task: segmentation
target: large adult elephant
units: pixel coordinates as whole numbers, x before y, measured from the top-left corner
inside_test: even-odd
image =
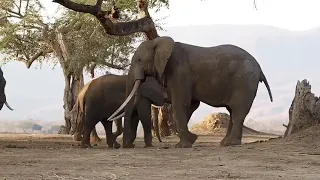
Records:
[[[121,134],[122,122],[121,117],[115,117],[117,128],[116,134],[112,134],[112,121],[107,121],[107,119],[122,103],[126,97],[126,87],[127,75],[116,75],[108,74],[95,79],[86,84],[79,94],[77,100],[79,104],[79,108],[80,112],[84,112],[84,122],[83,124],[84,128],[83,137],[81,141],[81,147],[92,147],[90,143],[90,133],[94,128],[96,124],[100,121],[103,125],[105,129],[107,138],[107,143],[109,147],[118,148],[121,146],[114,140]],[[144,131],[145,148],[152,146],[151,119],[151,105],[162,106],[164,103],[163,92],[159,83],[154,78],[150,77],[140,87],[141,96],[135,100],[135,113],[131,114],[132,122],[131,131],[135,133],[131,140],[134,141],[139,120],[141,121]],[[157,134],[159,141],[161,141],[158,130]]]
[[[250,109],[255,98],[259,82],[264,82],[272,103],[272,94],[266,78],[259,64],[254,57],[244,50],[234,45],[222,45],[211,47],[201,47],[174,41],[172,38],[165,36],[143,42],[138,47],[132,58],[131,65],[128,76],[127,89],[127,93],[139,95],[138,85],[144,81],[147,76],[153,76],[165,87],[169,100],[172,105],[173,117],[176,122],[179,139],[180,139],[176,147],[187,148],[192,147],[198,136],[192,133],[188,129],[187,124],[192,114],[198,107],[201,101],[213,107],[224,107],[229,111],[231,119],[227,132],[220,145],[224,146],[241,144],[243,123]],[[127,124],[131,124],[129,119],[133,102],[130,95],[127,99],[123,104],[127,104],[125,108],[123,147],[133,147],[130,140],[131,136]],[[119,109],[113,114],[118,114]]]
[[[12,112],[13,110],[7,102],[6,99],[5,91],[6,81],[3,75],[3,72],[0,67],[0,111],[5,103],[6,107],[7,105],[7,108],[11,110]]]

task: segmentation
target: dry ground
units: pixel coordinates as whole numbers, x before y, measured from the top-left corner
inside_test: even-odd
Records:
[[[236,147],[219,147],[219,142],[223,136],[204,135],[200,136],[196,143],[194,148],[186,149],[174,149],[174,144],[178,141],[177,137],[170,137],[160,144],[154,139],[155,148],[149,149],[144,149],[141,137],[136,144],[136,149],[121,149],[115,150],[107,148],[104,141],[99,143],[92,149],[80,149],[77,142],[73,142],[71,136],[18,134],[0,134],[0,179],[58,179],[62,180],[83,179],[133,179],[140,180],[163,179],[176,180],[199,179],[233,179],[274,180],[282,179],[291,180],[299,179],[308,180],[320,180],[320,136],[306,138],[305,134],[310,132],[304,134],[284,139],[285,138],[272,139],[266,142],[248,143],[260,140],[268,140],[271,136],[245,136],[243,140],[246,144]]]

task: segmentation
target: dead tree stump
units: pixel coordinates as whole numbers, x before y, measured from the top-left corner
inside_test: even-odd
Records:
[[[311,86],[308,81],[305,79],[300,82],[299,80],[297,83],[295,92],[295,96],[289,109],[289,125],[283,125],[287,128],[284,135],[285,137],[297,132],[305,129],[320,123],[320,102],[319,97],[315,96],[311,91]]]
[[[172,116],[172,109],[171,104],[166,104],[161,108],[159,110],[159,114],[158,118],[159,122],[159,127],[160,135],[161,137],[168,136],[172,135],[177,133],[176,126]]]

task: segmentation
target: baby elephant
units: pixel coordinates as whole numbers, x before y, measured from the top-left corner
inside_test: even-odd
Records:
[[[86,84],[80,92],[77,99],[78,109],[79,112],[83,112],[84,118],[79,118],[84,120],[84,122],[78,122],[76,126],[83,126],[83,137],[81,140],[81,148],[92,148],[90,141],[90,132],[94,129],[96,124],[100,121],[103,125],[105,129],[107,145],[111,148],[119,148],[120,144],[116,142],[116,138],[122,133],[122,124],[121,117],[115,118],[117,127],[117,131],[114,135],[112,132],[112,121],[108,121],[107,119],[122,103],[126,97],[126,87],[127,75],[116,75],[108,74],[95,79]],[[137,108],[140,108],[138,112],[131,117],[131,129],[136,137],[137,126],[140,118],[144,131],[144,135],[145,147],[149,147],[152,146],[151,120],[151,113],[150,108],[144,108],[149,107],[153,104],[157,106],[162,106],[164,103],[163,93],[160,84],[153,78],[151,77],[146,79],[144,83],[142,83],[140,88],[144,90],[145,93],[140,95],[135,104]],[[158,139],[160,140],[159,130],[155,128]],[[122,110],[122,117],[124,112]]]

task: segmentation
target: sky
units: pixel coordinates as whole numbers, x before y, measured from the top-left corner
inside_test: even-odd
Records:
[[[320,0],[256,0],[257,9],[254,8],[253,0],[170,0],[170,8],[163,10],[156,14],[151,12],[152,17],[156,19],[168,16],[165,20],[161,21],[166,26],[192,26],[203,25],[226,24],[240,24],[245,25],[252,24],[273,26],[293,31],[305,31],[314,28],[320,27]],[[59,86],[59,88],[49,90],[49,92],[43,92],[38,86],[34,92],[35,94],[31,96],[40,107],[36,108],[24,104],[19,107],[17,104],[10,104],[15,109],[14,113],[8,110],[4,107],[0,114],[6,118],[19,119],[38,118],[37,114],[46,110],[59,109],[62,118],[63,114],[62,105],[61,107],[63,93],[61,89],[63,86],[63,76],[58,67],[53,72],[50,66],[45,66],[40,70],[36,63],[28,71],[22,63],[14,62],[7,65],[3,68],[4,74],[7,69],[13,69],[19,73],[25,73],[24,75],[35,80],[31,83],[35,83],[43,78],[54,76],[58,79],[52,82],[46,82],[48,87],[54,83],[54,86]],[[64,8],[50,0],[45,0],[46,14],[50,16],[56,15],[57,7]],[[24,82],[18,77],[6,77],[7,81],[7,91],[10,92],[10,89],[14,87],[9,84],[19,83],[24,84],[31,82]],[[7,93],[9,98],[13,96],[21,98],[25,98],[22,90],[21,92],[14,94]],[[41,104],[43,98],[49,99],[52,104]],[[24,107],[30,112],[26,113],[18,112],[20,107]],[[52,98],[47,95],[53,93]],[[86,76],[86,82],[90,79]],[[30,88],[25,86],[31,90],[31,84]]]
[[[254,8],[254,0],[170,0],[169,5],[169,9],[165,9],[157,13],[151,13],[153,18],[155,19],[168,16],[165,20],[161,21],[167,26],[178,26],[224,24],[253,24],[268,25],[282,28],[294,31],[302,31],[311,29],[316,27],[320,27],[320,23],[319,19],[320,15],[320,0],[256,0],[257,9]],[[46,0],[44,4],[47,10],[46,14],[53,16],[60,5],[54,3],[50,0]]]
[[[175,0],[170,0],[170,17],[167,24],[171,26],[184,25],[197,25],[220,24],[254,24],[269,25],[295,31],[307,30],[316,27],[320,27],[320,22],[318,18],[320,15],[320,0],[256,0],[257,11],[254,7],[253,0]]]

